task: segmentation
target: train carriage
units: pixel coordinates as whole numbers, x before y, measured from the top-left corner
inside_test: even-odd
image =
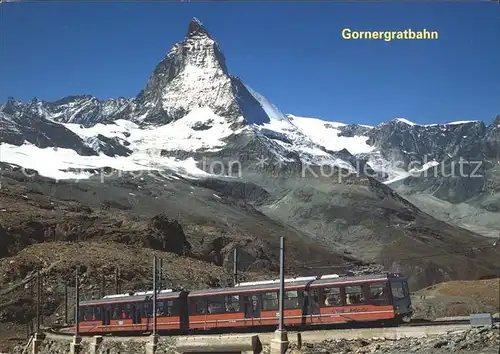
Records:
[[[289,327],[305,327],[324,324],[374,322],[399,323],[405,317],[411,316],[412,311],[407,279],[399,274],[377,274],[364,276],[342,277],[335,275],[326,275],[319,277],[304,277],[285,280],[284,324]],[[161,332],[178,332],[182,333],[193,330],[251,328],[277,325],[279,320],[279,280],[242,283],[230,288],[208,289],[188,292],[182,291],[163,290],[158,293],[156,306],[157,330]],[[122,333],[126,332],[143,333],[153,331],[153,291],[138,293],[106,296],[102,299],[80,302],[80,333],[85,334]],[[65,331],[73,332],[74,328]]]
[[[190,292],[188,299],[189,323],[190,329],[234,328],[235,327],[250,327],[272,325],[276,323],[278,304],[278,295],[275,285],[258,287],[252,286],[202,290]],[[299,299],[297,298],[298,290],[303,289],[304,285],[300,284],[293,288],[296,290],[287,289],[288,296],[285,300],[285,317],[291,318],[295,318],[294,322],[300,323],[301,314],[301,310],[299,306]],[[290,297],[291,292],[295,294],[295,298]]]
[[[352,277],[341,277],[333,275],[287,279],[285,283],[284,322],[286,326],[300,326],[355,322],[397,322],[411,315],[411,303],[406,279],[397,273]],[[248,327],[278,325],[279,315],[279,280],[244,283],[232,288],[214,289],[191,292],[188,297],[188,305],[190,329],[204,329],[238,327]]]
[[[98,300],[84,301],[80,303],[80,322],[79,327],[80,333],[135,332],[139,333],[152,331],[153,325],[153,291],[130,294],[120,294],[108,296]],[[163,290],[157,294],[156,313],[157,311],[157,330],[177,330],[179,331],[188,329],[188,319],[184,310],[182,309],[186,308],[187,292],[173,292],[170,290]]]

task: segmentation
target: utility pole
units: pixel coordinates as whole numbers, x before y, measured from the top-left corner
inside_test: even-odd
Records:
[[[100,297],[103,298],[106,294],[105,288],[106,286],[106,281],[105,274],[103,273],[101,281],[101,292]]]
[[[65,322],[64,320],[65,325],[68,324],[68,286],[67,281],[65,281],[64,288],[64,300],[65,312],[64,310],[65,316]]]
[[[79,299],[79,271],[78,266],[75,271],[75,322],[75,337],[79,337],[79,312],[80,308]]]
[[[41,291],[41,285],[40,272],[41,271],[37,270],[37,293],[36,314],[37,318],[36,323],[36,330],[33,337],[32,343],[32,347],[33,353],[37,353],[44,339],[45,335],[42,333],[40,333],[40,313]]]
[[[238,284],[237,264],[237,248],[234,248],[233,255],[233,281],[234,285]]]
[[[278,330],[283,332],[284,328],[284,246],[285,248],[284,241],[284,237],[282,236],[280,240],[280,290],[279,297],[280,295],[279,302],[279,326]]]
[[[284,328],[284,302],[285,288],[284,275],[285,253],[285,246],[284,237],[282,236],[280,240],[280,281],[279,304],[279,324],[278,328],[275,332],[275,337],[271,341],[270,349],[270,354],[285,354],[288,348],[289,343],[288,339],[287,332]]]
[[[158,288],[160,292],[162,290],[163,282],[163,258],[161,258],[159,259],[160,267],[159,265],[160,271],[159,269],[159,274],[158,283],[159,281]]]
[[[156,254],[153,259],[153,304],[152,308],[153,314],[153,336],[156,336],[157,319],[156,316],[157,294],[156,282],[157,274],[156,269],[157,263],[157,259]]]
[[[40,331],[40,307],[41,293],[41,289],[40,272],[41,271],[37,270],[37,280],[36,284],[37,288],[37,292],[36,311],[36,333],[39,333]]]
[[[153,329],[151,338],[150,342],[146,343],[146,353],[155,353],[158,345],[157,328],[156,308],[157,300],[157,269],[158,261],[156,255],[153,258],[153,315]]]
[[[72,343],[70,345],[70,354],[80,354],[82,348],[81,343],[81,338],[79,335],[79,322],[80,318],[79,313],[80,309],[79,288],[79,266],[77,266],[75,272],[75,332]]]
[[[46,285],[44,281],[44,276],[42,273],[40,276],[40,299],[42,299],[43,298],[42,293],[42,289],[45,289],[46,287]],[[41,305],[40,316],[40,326],[44,326],[43,305],[42,307]]]
[[[115,294],[119,294],[119,268],[115,268]]]

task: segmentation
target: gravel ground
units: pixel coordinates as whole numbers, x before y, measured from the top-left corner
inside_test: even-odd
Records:
[[[286,354],[338,354],[342,353],[357,354],[370,354],[374,353],[395,354],[411,353],[416,354],[447,354],[451,353],[468,354],[500,354],[500,327],[498,323],[492,327],[483,327],[451,332],[445,335],[433,336],[422,338],[406,338],[395,340],[383,338],[375,338],[364,340],[357,339],[353,340],[328,340],[318,343],[303,343],[300,349],[293,343]],[[144,342],[128,341],[121,342],[113,341],[105,341],[99,349],[98,353],[123,354],[137,354],[144,353]],[[57,341],[46,339],[43,344],[40,354],[66,354],[69,349],[69,340]],[[174,353],[175,344],[163,338],[159,344],[157,354]],[[24,346],[20,346],[10,353],[21,354]],[[269,346],[265,346],[262,354],[269,354]],[[85,343],[83,352],[87,353],[89,344]]]
[[[426,354],[436,354],[453,353],[457,352],[462,354],[500,354],[500,336],[499,323],[492,327],[486,327],[474,328],[464,331],[458,331],[439,336],[431,336],[423,338],[417,338],[393,340],[382,338],[376,338],[369,340],[326,340],[320,343],[304,343],[300,349],[293,345],[289,349],[286,353],[293,354],[315,354],[319,353],[326,354],[342,353],[363,354],[374,353],[397,354],[405,353]]]

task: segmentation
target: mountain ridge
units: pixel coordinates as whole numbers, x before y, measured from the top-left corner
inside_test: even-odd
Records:
[[[496,156],[497,129],[474,123],[421,126],[399,118],[374,127],[333,122],[284,114],[263,96],[249,87],[238,77],[229,73],[224,57],[217,43],[198,20],[191,20],[184,40],[176,43],[154,69],[144,88],[136,98],[100,101],[89,95],[69,96],[53,103],[34,100],[26,105],[12,99],[0,108],[0,159],[8,170],[35,169],[41,175],[58,180],[94,185],[97,181],[115,183],[117,178],[127,182],[147,180],[147,189],[156,191],[181,179],[186,184],[171,194],[173,204],[190,198],[190,186],[200,185],[231,197],[244,211],[256,210],[267,218],[296,229],[302,237],[334,254],[340,248],[352,253],[358,260],[378,263],[387,269],[404,268],[412,284],[422,286],[434,281],[460,277],[459,268],[469,277],[494,269],[493,250],[478,250],[462,258],[456,256],[429,261],[421,265],[406,260],[405,255],[413,252],[425,258],[437,248],[447,252],[455,252],[464,245],[489,243],[489,239],[435,219],[428,213],[425,204],[413,205],[412,194],[441,187],[440,197],[462,192],[450,200],[462,202],[486,193],[495,201],[496,184],[487,190],[478,186],[490,180],[490,168],[485,168],[478,183],[464,175],[454,179],[437,175],[427,179],[421,175],[440,164],[447,165],[462,157],[491,159]],[[213,202],[206,190],[192,209],[184,209],[186,213],[199,213],[205,216],[206,208],[219,212],[224,206]],[[263,188],[269,196],[262,200],[245,199],[240,189]],[[43,141],[33,132],[33,121],[46,128]],[[468,270],[462,267],[478,257],[482,259],[476,268]],[[478,184],[466,196],[460,189]],[[427,157],[431,163],[409,164]],[[470,139],[463,138],[465,131],[473,128]],[[398,191],[389,186],[398,181]],[[174,208],[168,202],[162,208]],[[52,160],[52,164],[42,163],[46,159]],[[119,188],[115,193],[126,193]]]

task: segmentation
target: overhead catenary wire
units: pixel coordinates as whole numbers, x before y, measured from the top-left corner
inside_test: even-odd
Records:
[[[489,248],[493,247],[493,238],[492,238],[478,234],[479,236],[484,238],[484,240],[478,240],[475,242],[467,244],[457,244],[449,247],[452,247],[462,249],[473,248],[477,249],[482,247],[484,243],[484,248]],[[436,220],[427,222],[421,226],[426,227],[438,224],[444,223],[452,226],[461,227],[456,225],[450,224],[449,222],[469,217],[484,215],[483,211],[471,214],[465,215],[459,217],[451,218],[447,220],[442,220],[434,218]],[[326,261],[313,261],[305,263],[305,265],[324,264]],[[369,250],[362,253],[367,254],[377,254],[380,252],[373,250],[371,251]],[[361,260],[349,262],[352,266],[352,264],[361,262],[366,263]],[[332,267],[340,267],[343,265],[332,265]],[[457,252],[453,250],[452,254],[457,254]],[[463,229],[472,233],[474,232],[469,230]],[[428,257],[435,257],[433,256],[425,256]],[[377,246],[384,246],[383,244]]]
[[[441,256],[456,255],[463,255],[455,251],[453,252],[446,252],[433,254],[402,258],[395,258],[394,261],[406,261],[419,259],[437,257]],[[353,261],[334,265],[322,266],[317,266],[304,264],[303,267],[313,270],[316,269],[325,269],[340,268],[352,266],[362,261],[360,260],[359,262]],[[471,247],[477,250],[481,250],[491,248],[493,248],[493,244],[489,246],[481,247]]]
[[[452,246],[456,249],[449,251],[425,255],[421,255],[412,257],[401,258],[397,257],[393,257],[393,261],[401,261],[435,257],[453,255],[464,256],[463,252],[467,250],[474,251],[478,251],[491,249],[496,251],[496,245],[499,244],[499,240],[495,241],[491,240],[489,243],[479,244],[471,244]],[[318,261],[304,262],[303,266],[307,268],[317,268],[315,267],[332,268],[336,267],[338,268],[355,265],[361,263],[366,264],[370,262],[360,259],[342,263],[329,265],[324,265],[326,261]],[[380,253],[378,250],[370,250],[363,252],[366,255],[376,255]]]
[[[452,251],[448,251],[444,254],[459,254],[461,250],[465,250],[469,249],[474,250],[479,250],[493,248],[497,245],[494,244],[500,244],[499,240],[494,240],[493,238],[489,240],[484,240],[484,242],[478,243],[472,243],[460,244],[448,246],[456,249]],[[303,264],[315,265],[313,264],[325,263],[325,261],[318,260],[316,261],[311,261]],[[377,250],[368,250],[362,253],[366,254],[376,254],[381,253]],[[352,261],[350,263],[354,263],[357,261]],[[345,257],[349,257],[347,254]],[[360,263],[363,260],[359,260]],[[442,253],[438,254],[441,255]],[[422,257],[417,257],[420,258]]]

